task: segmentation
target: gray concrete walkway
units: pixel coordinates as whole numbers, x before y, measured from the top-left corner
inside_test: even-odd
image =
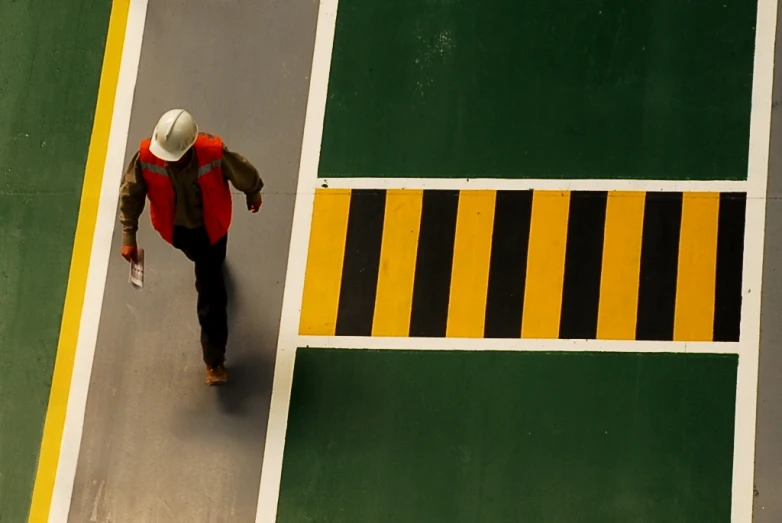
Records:
[[[219,389],[205,387],[200,352],[192,264],[180,253],[163,242],[151,228],[147,211],[143,217],[138,241],[147,252],[146,289],[135,292],[127,282],[127,264],[120,256],[120,226],[116,227],[91,382],[83,436],[69,521],[75,523],[254,522],[291,226],[318,5],[311,0],[219,1],[150,0],[125,159],[129,159],[143,137],[150,135],[160,113],[172,107],[184,107],[191,111],[203,129],[222,136],[229,147],[245,155],[261,170],[266,186],[263,210],[257,216],[247,212],[242,194],[235,196],[235,219],[229,238],[227,263],[230,277],[230,337],[228,351],[229,386]],[[120,173],[105,183],[118,183]]]

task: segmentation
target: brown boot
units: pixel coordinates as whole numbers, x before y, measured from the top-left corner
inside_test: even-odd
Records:
[[[225,383],[227,380],[227,373],[225,369],[224,365],[220,364],[221,365],[209,366],[209,364],[206,368],[206,383],[211,386]]]

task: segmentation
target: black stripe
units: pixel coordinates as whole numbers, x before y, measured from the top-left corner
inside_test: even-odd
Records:
[[[742,282],[745,226],[746,193],[721,193],[720,198],[717,247],[715,310],[713,340],[719,342],[738,342],[740,338],[740,330],[742,295]]]
[[[667,341],[673,340],[678,262],[682,209],[682,193],[667,193],[654,192],[646,194],[643,228],[636,335],[636,340]]]
[[[560,339],[596,339],[598,314],[607,195],[606,191],[573,191],[570,196],[561,316],[559,335]]]
[[[459,196],[459,192],[454,190],[425,190],[423,196],[421,223],[416,264],[411,316],[410,337],[445,337],[446,330],[454,247],[456,220]]]
[[[530,225],[531,221],[532,191],[497,191],[492,237],[492,241],[484,332],[485,338],[521,338],[521,330]]]
[[[372,330],[384,219],[386,191],[373,189],[371,190],[353,190],[351,196],[339,301],[336,328],[336,336],[370,336]]]

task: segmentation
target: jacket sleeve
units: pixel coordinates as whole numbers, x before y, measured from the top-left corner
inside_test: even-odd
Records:
[[[248,206],[257,201],[264,185],[261,177],[257,169],[243,156],[224,147],[223,162],[222,168],[224,177],[231,182],[234,187],[245,194]]]
[[[124,174],[121,182],[119,202],[120,212],[120,221],[122,225],[122,240],[124,246],[136,246],[136,235],[138,228],[138,221],[144,209],[147,191],[147,187],[143,177],[140,164],[138,162],[138,153],[136,153],[130,161]]]

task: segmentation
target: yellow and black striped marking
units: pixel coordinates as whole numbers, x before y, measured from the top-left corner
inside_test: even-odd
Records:
[[[742,272],[746,195],[742,193],[621,192],[613,191],[369,190],[319,189],[315,197],[300,324],[301,335],[596,339],[682,341],[738,341],[741,313]]]

